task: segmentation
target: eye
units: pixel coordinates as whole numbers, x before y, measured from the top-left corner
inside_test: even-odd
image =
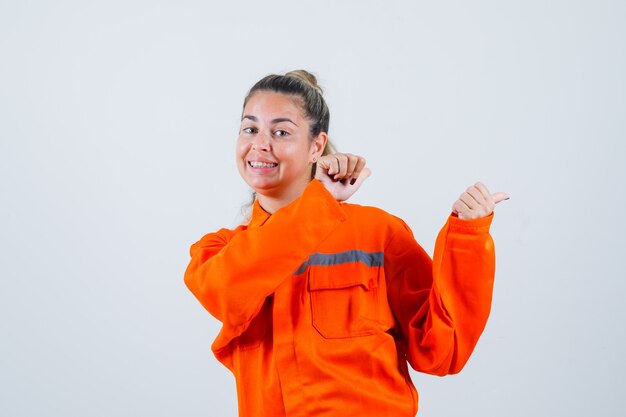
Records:
[[[287,131],[278,129],[274,132],[274,136],[275,135],[279,137],[284,137],[289,135],[289,133]]]
[[[252,134],[256,132],[256,129],[252,127],[246,127],[242,129],[242,132],[248,134]]]

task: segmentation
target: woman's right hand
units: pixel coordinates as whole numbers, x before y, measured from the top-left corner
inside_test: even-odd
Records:
[[[317,162],[317,166],[315,178],[319,180],[337,201],[344,201],[348,199],[358,190],[365,179],[371,175],[371,171],[365,167],[366,162],[364,157],[347,153],[336,153],[320,157]]]

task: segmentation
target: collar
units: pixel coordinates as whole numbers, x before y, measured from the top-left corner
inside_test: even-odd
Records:
[[[254,228],[262,226],[271,216],[271,214],[264,210],[261,206],[259,202],[258,198],[256,198],[253,203],[252,212],[251,218],[248,227],[250,228]]]
[[[284,211],[291,211],[299,209],[310,210],[314,210],[318,216],[324,217],[329,216],[344,222],[347,217],[342,207],[328,191],[319,180],[313,179],[307,186],[300,197],[288,205],[278,210],[277,212]],[[253,203],[251,219],[248,226],[250,228],[255,228],[263,225],[273,216],[262,208],[257,197]]]

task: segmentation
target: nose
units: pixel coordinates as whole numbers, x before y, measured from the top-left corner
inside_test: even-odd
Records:
[[[259,132],[259,133],[255,135],[253,140],[252,143],[252,148],[256,150],[270,151],[271,147],[271,146],[269,134],[263,132]]]

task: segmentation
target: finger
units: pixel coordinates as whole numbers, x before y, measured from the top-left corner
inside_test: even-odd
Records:
[[[475,200],[472,194],[465,192],[459,198],[469,209],[463,212],[465,215],[464,219],[471,219],[480,217],[484,217],[492,212],[491,206],[493,206],[493,203],[482,203]],[[478,192],[476,190],[472,192]]]
[[[458,200],[454,202],[451,208],[451,211],[456,214],[458,215],[459,211],[458,204]]]
[[[357,162],[353,173],[352,174],[351,184],[354,184],[364,169],[366,164],[366,162],[365,158],[361,157],[357,157]]]
[[[455,201],[454,206],[459,212],[468,212],[472,209],[471,208],[463,199],[463,195],[462,195]]]
[[[468,192],[463,192],[459,198],[468,208],[470,210],[474,210],[479,204]]]
[[[354,172],[357,164],[358,162],[358,156],[351,154],[346,154],[347,158],[347,164],[346,177],[351,178],[353,178],[357,176]]]
[[[348,165],[348,159],[346,155],[344,154],[337,154],[336,157],[338,161],[339,164],[338,171],[335,176],[335,180],[342,179],[344,179],[346,176]]]
[[[366,159],[362,157],[357,157],[357,161],[354,172],[354,175],[356,178],[365,167],[366,165]]]
[[[470,209],[469,208],[462,200],[458,199],[453,203],[452,210],[460,219],[467,219],[469,216]]]
[[[478,206],[474,207],[473,216],[476,217],[483,217],[488,215],[492,213],[495,207],[495,204],[490,194],[485,197],[481,191],[479,187],[480,186],[486,190],[486,188],[482,183],[478,183],[473,186],[469,187],[468,190],[469,194],[478,202]]]
[[[486,195],[488,196],[484,196],[481,191],[478,187],[474,185],[467,188],[466,192],[471,195],[472,198],[480,205],[488,206],[492,205],[490,193]]]
[[[317,160],[316,165],[316,169],[319,170],[323,170],[327,171],[330,167],[330,159],[328,155],[324,156],[322,156]]]
[[[481,193],[484,197],[485,201],[490,201],[491,199],[491,194],[485,185],[481,182],[478,182],[473,185],[481,192]]]
[[[501,192],[497,192],[491,195],[491,196],[495,204],[496,204],[502,201],[507,200],[510,198],[507,193]]]
[[[355,189],[358,189],[361,185],[371,174],[371,170],[368,168],[364,168],[360,173],[360,174],[357,178],[352,180],[350,183]]]
[[[339,161],[336,154],[332,154],[334,155],[329,155],[329,163],[328,176],[332,176],[339,172]]]

